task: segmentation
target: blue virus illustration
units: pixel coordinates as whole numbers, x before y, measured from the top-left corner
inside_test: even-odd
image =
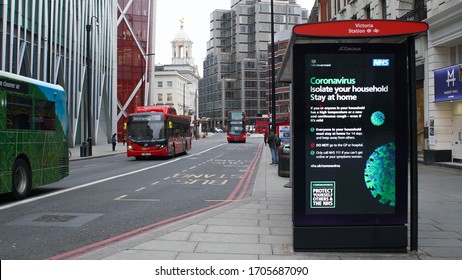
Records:
[[[392,142],[376,148],[372,154],[369,157],[366,163],[366,167],[364,171],[364,179],[367,187],[370,191],[373,197],[379,200],[380,203],[384,205],[395,206],[395,156],[396,150],[395,143]]]
[[[381,126],[385,121],[385,115],[381,112],[379,111],[375,111],[371,116],[371,122],[376,126]]]

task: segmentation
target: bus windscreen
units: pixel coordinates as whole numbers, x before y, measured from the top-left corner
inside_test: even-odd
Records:
[[[152,141],[161,140],[165,139],[165,125],[162,114],[151,114],[147,115],[137,115],[129,117],[129,123],[127,132],[129,140],[134,141]]]

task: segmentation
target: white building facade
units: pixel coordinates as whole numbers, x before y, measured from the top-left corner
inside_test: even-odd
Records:
[[[462,161],[462,69],[462,8],[462,0],[420,0],[408,1],[364,0],[317,0],[313,8],[314,14],[310,15],[310,19],[325,20],[374,19],[381,19],[421,21],[427,22],[429,26],[427,35],[416,38],[416,75],[418,123],[418,151],[423,154],[424,161],[430,164],[443,161]],[[448,76],[439,78],[454,81],[455,89],[446,90],[435,87],[436,78],[441,71]],[[443,71],[449,66],[451,70],[450,75]],[[452,95],[443,96],[451,90]],[[458,82],[460,89],[456,89]],[[453,74],[451,69],[455,69]]]
[[[192,82],[195,80],[182,74],[178,71],[167,67],[172,65],[156,65],[154,84],[154,105],[167,105],[174,106],[178,114],[183,115],[189,115],[194,116],[196,111],[196,98],[197,78],[195,83]]]
[[[429,0],[427,4],[428,17],[425,21],[429,24],[428,39],[428,48],[426,64],[425,89],[426,102],[425,107],[425,124],[429,131],[426,155],[429,163],[437,161],[453,161],[462,162],[462,88],[459,89],[458,95],[459,99],[449,99],[441,101],[438,97],[443,94],[440,89],[435,88],[436,76],[440,69],[452,66],[457,66],[458,71],[454,72],[453,82],[462,86],[462,1],[458,0]],[[446,75],[447,71],[443,70],[445,76],[442,77],[447,86],[452,86],[451,79]]]
[[[185,30],[183,25],[183,21],[179,21],[182,23],[180,29],[175,36],[171,43],[172,53],[172,64],[166,65],[157,65],[155,69],[154,86],[154,105],[167,105],[174,106],[178,114],[191,116],[191,120],[197,119],[198,110],[197,105],[197,90],[200,77],[199,78],[198,68],[194,63],[192,56],[193,44]]]

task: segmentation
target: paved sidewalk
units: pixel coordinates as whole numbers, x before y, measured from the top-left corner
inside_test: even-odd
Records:
[[[81,160],[88,159],[96,157],[102,157],[114,155],[119,154],[124,154],[127,152],[127,148],[126,144],[124,145],[120,142],[118,142],[115,151],[112,151],[112,143],[104,144],[99,144],[95,146],[92,146],[92,156],[90,157],[81,157],[80,145],[77,146],[72,148],[69,148],[70,154],[70,161]],[[214,133],[209,133],[208,132],[207,137],[211,137],[214,136]],[[196,139],[192,140],[194,141],[199,141],[206,140],[203,138]]]
[[[69,159],[70,161],[81,160],[89,159],[93,157],[99,157],[110,156],[118,154],[126,153],[126,146],[123,146],[122,143],[118,143],[116,147],[116,151],[112,151],[112,144],[108,143],[110,144],[93,146],[92,149],[92,156],[90,157],[81,157],[80,154],[80,146],[77,146],[73,148],[69,148],[70,153],[70,157]]]
[[[462,259],[462,190],[460,186],[462,171],[451,168],[441,168],[441,170],[451,170],[439,178],[425,178],[427,166],[419,165],[419,188],[419,251],[404,253],[302,253],[293,251],[292,242],[291,201],[292,189],[284,186],[290,178],[279,177],[277,173],[277,165],[270,165],[271,156],[269,150],[265,147],[262,154],[253,191],[250,197],[209,211],[117,243],[79,257],[79,259],[136,260],[191,260],[200,259],[277,260],[300,259],[304,260],[377,259],[415,260],[422,259]],[[102,149],[102,154],[113,154],[109,144]],[[440,180],[449,176],[448,185],[443,187]],[[94,150],[94,155],[99,154],[97,145]]]

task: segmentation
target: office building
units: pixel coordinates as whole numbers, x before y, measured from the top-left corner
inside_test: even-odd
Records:
[[[115,50],[114,43],[115,18],[116,10],[114,1],[104,0],[92,1],[70,0],[57,0],[53,1],[2,1],[0,8],[0,70],[13,73],[47,82],[61,85],[67,93],[69,130],[68,137],[69,147],[87,141],[88,123],[91,124],[92,143],[108,143],[114,129],[112,120],[115,109],[113,105],[116,93],[114,80],[116,67],[113,56]],[[87,97],[90,97],[91,120],[87,120],[88,101]],[[88,83],[90,83],[90,94],[88,94]],[[88,55],[91,61],[87,66]]]
[[[271,0],[232,0],[230,10],[214,10],[210,18],[210,39],[207,45],[207,54],[203,66],[204,70],[203,77],[199,83],[199,117],[208,119],[208,126],[211,130],[215,127],[224,128],[226,115],[229,110],[244,110],[249,119],[262,115],[268,114],[267,77],[268,53],[268,44],[271,40]],[[275,32],[290,29],[295,25],[306,22],[308,13],[297,4],[295,0],[274,0],[274,14]]]
[[[121,141],[124,133],[128,115],[134,112],[137,106],[141,106],[152,105],[154,101],[153,90],[155,55],[155,18],[157,6],[157,0],[142,0],[126,1],[118,0],[117,37],[117,115],[113,117],[117,127],[118,140]]]

